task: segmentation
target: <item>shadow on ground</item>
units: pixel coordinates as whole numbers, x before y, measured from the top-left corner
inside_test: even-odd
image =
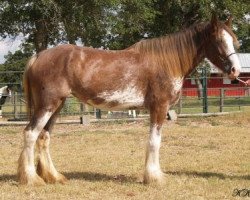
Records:
[[[182,176],[188,176],[204,178],[214,178],[225,179],[229,179],[234,180],[232,179],[243,180],[250,180],[250,175],[229,175],[221,173],[209,172],[205,172],[187,171],[165,171],[165,173],[169,175],[172,175],[177,176],[175,175]]]
[[[123,174],[113,175],[109,175],[100,173],[90,172],[66,172],[64,173],[63,173],[69,180],[72,179],[82,180],[93,181],[93,182],[98,181],[111,181],[123,183],[141,183],[143,182],[136,177],[131,176],[127,176]],[[210,172],[206,172],[186,171],[166,171],[164,172],[168,175],[179,176],[188,176],[202,178],[218,178],[223,180],[224,179],[229,179],[234,180],[232,179],[241,180],[250,180],[250,175],[229,175],[221,173]],[[4,174],[0,175],[0,182],[17,182],[17,176],[14,174]]]
[[[112,181],[124,183],[132,183],[139,182],[137,178],[138,177],[127,176],[122,174],[116,175],[109,175],[100,173],[90,172],[65,172],[67,173],[62,173],[69,179],[85,180],[90,181]]]
[[[8,182],[8,184],[15,185],[17,186],[18,185],[17,176],[18,175],[12,174],[3,174],[1,175],[0,176],[0,183]]]
[[[95,181],[111,181],[123,183],[132,183],[139,182],[136,177],[128,176],[122,174],[116,175],[109,175],[100,173],[90,172],[66,172],[64,173],[63,173],[69,180],[74,179],[80,180]],[[0,183],[3,182],[17,182],[17,175],[13,174],[3,174],[1,175],[0,176]]]

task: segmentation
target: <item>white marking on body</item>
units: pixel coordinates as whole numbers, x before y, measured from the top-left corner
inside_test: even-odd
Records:
[[[39,120],[36,126],[33,130],[29,130],[25,132],[25,136],[24,140],[25,144],[24,143],[25,147],[29,147],[33,145],[36,141],[38,136],[48,121],[52,114],[52,112],[46,112],[42,118],[40,119]]]
[[[241,69],[241,65],[238,57],[237,54],[231,54],[236,52],[235,51],[233,41],[233,37],[225,30],[222,31],[223,38],[225,42],[227,47],[226,52],[227,55],[230,55],[229,58],[232,63],[232,68],[233,66],[236,70],[240,71]]]
[[[183,85],[183,77],[180,77],[172,79],[172,82],[173,90],[172,94],[175,95],[179,93]]]
[[[116,107],[115,105],[115,109],[121,108],[138,107],[139,107],[143,106],[144,102],[144,97],[142,93],[134,84],[130,83],[123,89],[122,89],[115,91],[106,91],[99,94],[98,97],[103,99],[105,100],[105,104],[112,102],[117,102],[118,104]],[[98,107],[100,106],[104,106],[105,108],[105,105],[98,105]]]
[[[38,122],[35,130],[37,131],[41,131],[44,127],[52,115],[54,113],[50,112],[46,112],[39,120]]]

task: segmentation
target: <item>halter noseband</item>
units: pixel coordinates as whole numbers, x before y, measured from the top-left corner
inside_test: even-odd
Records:
[[[219,58],[222,62],[224,66],[225,64],[225,68],[227,72],[229,69],[228,67],[230,66],[228,59],[229,57],[235,54],[236,54],[238,53],[234,52],[228,55],[224,58],[221,56],[219,56]]]
[[[235,52],[232,53],[228,55],[224,58],[221,56],[219,56],[220,60],[224,63],[228,62],[227,59],[231,56],[237,53]]]

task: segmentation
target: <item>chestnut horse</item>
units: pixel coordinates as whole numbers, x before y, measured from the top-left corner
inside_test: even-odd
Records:
[[[184,78],[206,57],[232,79],[238,78],[241,67],[233,45],[237,43],[237,39],[231,28],[231,18],[224,23],[219,21],[214,15],[210,22],[196,24],[180,32],[158,38],[143,40],[124,50],[117,51],[103,50],[67,45],[62,45],[43,51],[32,57],[27,65],[24,77],[24,83],[28,106],[33,109],[31,119],[24,131],[24,146],[18,162],[18,177],[21,184],[35,185],[49,183],[64,183],[67,179],[55,169],[49,151],[51,129],[67,97],[72,94],[83,102],[107,110],[135,109],[145,108],[150,111],[150,124],[149,138],[147,144],[144,178],[144,183],[160,182],[163,177],[159,161],[159,154],[162,126],[169,108],[178,101]],[[37,143],[38,157],[37,169],[35,168],[34,157],[34,149]]]

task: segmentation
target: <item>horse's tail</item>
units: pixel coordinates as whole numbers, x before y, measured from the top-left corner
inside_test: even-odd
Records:
[[[30,83],[28,73],[29,69],[34,63],[37,58],[37,55],[35,55],[31,57],[28,62],[25,69],[23,77],[23,84],[25,96],[26,102],[26,104],[27,112],[30,119],[32,112],[32,95]]]

